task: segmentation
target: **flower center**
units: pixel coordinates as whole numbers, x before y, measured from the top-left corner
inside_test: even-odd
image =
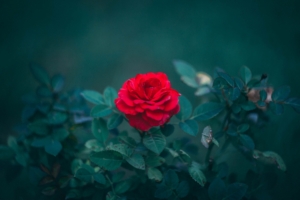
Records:
[[[161,83],[158,79],[152,78],[148,80],[144,83],[144,87],[145,89],[149,88],[160,87],[161,85]]]
[[[145,91],[145,93],[148,99],[149,99],[160,89],[161,85],[161,84],[160,80],[159,80],[155,78],[152,78],[144,82],[143,87]]]

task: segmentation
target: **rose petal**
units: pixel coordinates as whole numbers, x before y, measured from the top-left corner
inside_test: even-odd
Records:
[[[137,114],[139,115],[126,115],[127,119],[128,117],[129,123],[130,125],[135,128],[143,131],[148,131],[152,126],[146,121],[145,121],[141,115],[142,114]]]
[[[150,111],[152,110],[146,110],[146,115],[151,118],[157,121],[163,120],[162,119],[164,115],[164,112],[160,110]]]
[[[144,120],[148,122],[151,126],[160,126],[164,124],[169,120],[170,116],[168,113],[164,113],[164,114],[161,120],[158,121],[153,119],[152,118],[147,116],[147,114],[143,114],[143,116],[142,116]]]
[[[123,100],[125,104],[126,103],[128,106],[133,107],[135,105],[133,101],[133,99],[130,99],[132,98],[128,95],[128,91],[126,90],[120,90],[119,95],[118,93],[119,98]]]
[[[167,103],[163,105],[165,106],[164,109],[165,111],[169,111],[175,108],[179,103],[179,94],[176,90],[175,92],[173,91],[172,90],[171,95],[172,95],[170,100],[166,102]]]
[[[115,104],[118,109],[122,112],[126,114],[136,115],[134,114],[138,113],[134,110],[134,108],[129,106],[125,103],[124,103],[122,99],[118,98],[115,100]]]

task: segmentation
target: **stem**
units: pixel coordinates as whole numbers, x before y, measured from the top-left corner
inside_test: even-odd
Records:
[[[114,194],[116,194],[115,191],[113,184],[113,183],[107,174],[105,176],[109,182],[111,187]]]
[[[214,143],[211,143],[209,146],[208,150],[205,157],[205,163],[207,163],[208,165],[210,157],[210,156],[214,146]]]
[[[228,126],[231,120],[230,115],[231,117],[231,110],[228,109],[228,112],[223,122],[221,131],[226,131],[228,128]],[[220,149],[215,157],[218,158],[220,156],[221,152],[225,150],[228,146],[230,143],[230,137],[226,137],[225,141],[221,149]]]
[[[230,122],[231,110],[228,109],[228,112],[222,124],[222,129],[220,130],[225,131],[226,131],[229,123]],[[205,163],[209,164],[207,163],[209,163],[210,156],[214,146],[214,143],[211,143],[206,154],[205,159]],[[227,142],[227,139],[226,140]]]
[[[229,108],[230,106],[229,101],[226,95],[225,94],[224,89],[221,90],[222,94],[222,95],[226,102],[227,107]]]

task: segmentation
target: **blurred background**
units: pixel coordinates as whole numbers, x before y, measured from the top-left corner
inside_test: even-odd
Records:
[[[21,96],[34,90],[37,84],[31,75],[28,67],[30,62],[40,63],[52,75],[61,72],[66,78],[66,89],[77,87],[102,91],[108,85],[119,88],[125,80],[134,76],[138,73],[143,73],[151,71],[162,71],[168,74],[173,86],[190,99],[195,106],[199,99],[193,97],[194,90],[181,83],[179,77],[176,73],[172,64],[172,60],[177,59],[185,60],[194,66],[197,70],[212,74],[214,67],[218,66],[224,69],[231,75],[237,75],[238,69],[244,65],[248,66],[254,74],[269,73],[269,82],[275,86],[290,85],[292,89],[291,95],[300,97],[299,84],[300,62],[300,5],[299,1],[285,0],[246,0],[242,1],[232,0],[201,1],[153,0],[67,0],[37,1],[11,0],[0,3],[0,23],[2,27],[0,34],[0,58],[1,62],[0,73],[1,109],[0,132],[0,143],[5,144],[8,134],[14,134],[12,127],[21,121],[21,113],[22,109]],[[300,117],[289,109],[283,116],[273,117],[268,126],[262,131],[263,136],[259,139],[264,143],[260,150],[272,150],[281,154],[287,165],[287,174],[280,175],[280,179],[272,193],[280,199],[297,199],[295,195],[300,196],[300,192],[297,188],[297,182],[300,177],[299,169],[300,165],[299,152],[300,127],[299,125]]]

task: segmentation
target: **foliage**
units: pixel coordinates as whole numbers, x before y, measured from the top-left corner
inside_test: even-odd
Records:
[[[261,120],[267,115],[272,114],[279,115],[283,113],[286,106],[290,106],[299,114],[300,106],[300,98],[289,98],[290,87],[284,86],[275,89],[267,83],[267,78],[264,74],[260,79],[253,78],[251,70],[245,66],[241,68],[237,77],[233,77],[220,68],[215,68],[213,78],[203,72],[198,72],[187,62],[176,60],[174,65],[183,82],[189,86],[196,89],[195,95],[200,97],[207,96],[210,102],[202,102],[194,108],[190,101],[183,95],[179,98],[180,112],[169,122],[160,127],[155,127],[145,132],[133,129],[126,130],[128,122],[125,116],[117,110],[114,104],[114,100],[117,96],[117,91],[111,87],[106,87],[102,93],[96,91],[75,89],[68,92],[63,91],[64,79],[60,74],[50,77],[44,69],[34,63],[30,68],[39,85],[34,94],[25,95],[22,99],[25,105],[22,114],[22,125],[18,127],[19,137],[8,137],[7,146],[0,146],[0,159],[10,161],[12,165],[21,165],[28,171],[28,175],[32,185],[32,199],[43,199],[48,196],[54,199],[105,199],[109,200],[126,199],[210,199],[214,200],[223,199],[255,199],[257,194],[268,193],[263,187],[258,187],[265,184],[261,179],[255,184],[249,184],[249,179],[231,181],[228,174],[229,168],[226,162],[218,162],[230,144],[244,155],[252,165],[252,169],[248,172],[256,176],[264,173],[264,165],[275,166],[284,172],[287,168],[281,156],[274,152],[257,150],[253,132],[254,128],[266,122]],[[201,143],[206,149],[201,149],[207,153],[205,158],[200,158],[197,153]],[[186,133],[188,137],[174,139],[173,135],[182,133]],[[213,148],[218,148],[218,155],[212,155]],[[199,140],[190,138],[197,138],[201,128],[202,133]]]

